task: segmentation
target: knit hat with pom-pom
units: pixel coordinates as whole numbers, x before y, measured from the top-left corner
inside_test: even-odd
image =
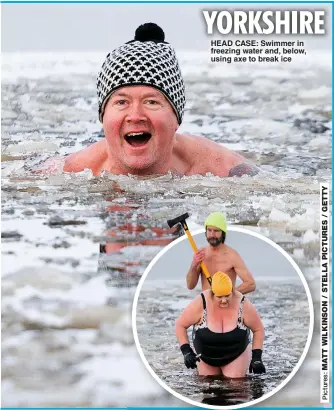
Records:
[[[146,23],[137,28],[134,39],[117,48],[108,54],[97,77],[97,88],[99,111],[99,118],[102,123],[105,106],[112,93],[119,88],[126,86],[137,85],[144,85],[153,87],[161,91],[170,103],[175,112],[179,124],[181,124],[184,112],[185,102],[185,89],[183,79],[175,52],[172,46],[168,43],[164,41],[165,37],[163,30],[157,25],[153,23]]]

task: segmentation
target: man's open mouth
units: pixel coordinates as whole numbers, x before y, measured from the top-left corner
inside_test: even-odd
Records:
[[[150,133],[144,132],[132,132],[134,133],[129,133],[125,135],[125,139],[127,143],[131,145],[133,147],[139,147],[143,146],[150,140],[152,136]]]

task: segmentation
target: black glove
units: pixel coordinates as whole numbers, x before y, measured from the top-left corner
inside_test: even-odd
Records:
[[[266,370],[264,365],[262,361],[262,350],[260,349],[256,349],[252,350],[252,357],[251,362],[249,367],[249,371],[250,373],[259,374],[266,373]]]
[[[198,356],[197,358],[193,350],[190,346],[189,344],[183,344],[180,348],[182,353],[184,357],[184,362],[187,368],[195,369],[197,367],[196,362],[201,360],[199,358]]]

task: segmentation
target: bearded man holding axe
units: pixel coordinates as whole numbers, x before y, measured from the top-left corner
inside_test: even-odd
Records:
[[[246,294],[254,291],[256,287],[254,278],[246,266],[238,252],[225,244],[227,225],[224,214],[220,212],[214,212],[209,215],[206,220],[204,225],[206,230],[206,238],[209,244],[208,246],[198,249],[189,231],[186,221],[190,214],[187,213],[167,222],[170,227],[172,227],[180,222],[189,240],[194,252],[194,256],[189,270],[186,277],[187,286],[190,291],[195,288],[201,275],[202,291],[209,289],[211,284],[211,277],[215,272],[220,271],[225,272],[230,278],[234,289],[242,294]],[[243,281],[236,289],[235,284],[237,276]]]

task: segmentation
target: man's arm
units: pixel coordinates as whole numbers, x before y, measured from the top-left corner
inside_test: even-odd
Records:
[[[198,282],[201,270],[201,268],[200,264],[204,259],[205,255],[205,251],[203,247],[194,254],[192,262],[189,270],[186,277],[187,287],[190,290],[194,289],[196,286]]]
[[[205,175],[211,173],[219,177],[229,177],[247,175],[252,176],[258,173],[259,169],[240,154],[236,153],[209,139],[192,135],[181,134],[177,134],[175,149],[176,154],[180,157],[182,161],[191,165],[185,174],[190,175],[198,174]]]
[[[256,288],[256,284],[254,279],[252,275],[246,266],[239,254],[235,251],[232,252],[234,252],[234,256],[233,261],[234,269],[237,274],[243,282],[243,283],[236,288],[236,290],[243,294],[246,294],[251,292],[255,290]]]
[[[188,272],[186,277],[187,287],[190,290],[194,289],[196,286],[198,282],[201,270],[200,266],[191,266]]]
[[[259,170],[255,165],[243,162],[231,168],[229,172],[229,177],[237,176],[239,177],[243,175],[246,175],[253,176],[257,174],[258,174]]]
[[[94,175],[98,176],[100,173],[108,157],[107,152],[107,144],[105,138],[77,152],[72,153],[65,157],[64,172],[80,172],[87,168],[93,171]]]

